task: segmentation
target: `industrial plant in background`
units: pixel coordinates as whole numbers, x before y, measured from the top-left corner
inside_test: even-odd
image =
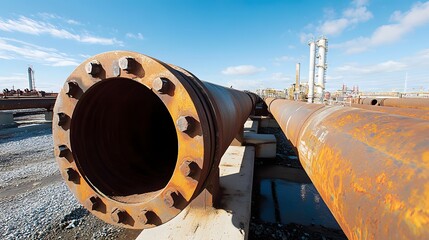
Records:
[[[29,87],[24,89],[24,90],[19,89],[19,88],[15,90],[13,86],[11,90],[7,88],[3,89],[3,93],[0,93],[0,97],[6,98],[9,97],[44,97],[48,95],[51,96],[56,96],[56,94],[52,93],[47,93],[44,91],[40,91],[36,90],[35,79],[35,74],[34,69],[30,65],[27,70],[28,74],[28,85]]]
[[[323,103],[330,98],[330,93],[325,91],[326,75],[327,63],[326,63],[328,47],[328,41],[326,37],[322,36],[317,40],[309,40],[310,51],[309,78],[307,83],[301,83],[300,78],[300,63],[296,63],[296,82],[292,84],[289,88],[283,90],[269,89],[259,89],[256,91],[262,98],[268,97],[285,98],[297,101],[307,101],[310,103]],[[316,71],[316,66],[317,68],[317,74]]]

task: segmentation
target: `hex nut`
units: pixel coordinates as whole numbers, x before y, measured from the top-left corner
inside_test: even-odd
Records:
[[[60,126],[64,126],[67,122],[69,118],[65,113],[60,112],[59,114],[58,112],[58,125]]]
[[[93,60],[89,62],[85,65],[85,70],[87,74],[89,74],[93,76],[95,76],[101,72],[101,66],[100,62],[96,60]]]
[[[130,57],[121,57],[118,61],[119,67],[123,70],[128,71],[132,70],[132,65],[134,64],[132,64],[134,60],[134,58]]]
[[[196,172],[198,169],[198,164],[196,162],[192,161],[184,161],[180,167],[180,170],[183,175],[187,177],[189,177],[194,176]]]
[[[85,200],[84,205],[87,209],[91,210],[95,210],[99,207],[101,199],[97,196],[93,195],[94,196],[91,196]]]
[[[175,206],[177,204],[176,201],[177,197],[178,199],[178,194],[174,191],[170,190],[166,192],[164,198],[164,202],[166,205],[166,206],[170,207],[170,208]]]
[[[193,118],[190,116],[180,116],[177,120],[177,125],[178,129],[182,132],[187,132],[191,131],[192,127]]]
[[[67,168],[66,170],[65,168],[65,173],[68,181],[77,182],[78,178],[79,180],[79,175],[77,171],[72,168]]]
[[[156,78],[155,78],[152,83],[152,88],[159,92],[160,93],[164,94],[168,93],[168,92],[170,88],[170,81],[168,79],[160,77]]]
[[[114,208],[111,213],[111,218],[113,222],[118,223],[124,223],[127,215],[126,211],[118,208]]]
[[[64,89],[66,93],[69,97],[76,97],[80,90],[81,92],[81,90],[77,82],[73,81],[69,81],[65,86],[65,89]]]
[[[59,157],[67,157],[70,152],[69,148],[65,145],[61,145],[57,148],[59,148]]]

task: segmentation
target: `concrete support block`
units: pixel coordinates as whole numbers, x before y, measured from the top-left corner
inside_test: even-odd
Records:
[[[143,230],[137,239],[141,240],[148,239],[181,239],[185,240],[198,239],[205,239],[216,240],[225,239],[244,240],[248,238],[250,217],[251,215],[251,201],[253,177],[254,155],[254,148],[250,146],[230,146],[222,158],[219,168],[220,175],[219,182],[221,191],[219,208],[194,208],[189,206],[173,219],[162,225],[154,228]]]
[[[269,116],[251,116],[251,119],[254,121],[258,121],[259,123],[259,127],[263,127],[261,128],[268,127],[273,127],[278,128],[280,127],[275,119]]]
[[[230,146],[243,146],[244,142],[243,127],[238,131],[238,133],[231,143]]]
[[[13,114],[12,112],[0,112],[0,128],[13,127],[17,125],[14,121]]]
[[[245,144],[255,146],[255,156],[258,158],[275,158],[276,156],[276,141],[277,143],[275,136],[272,134],[259,134],[251,132],[245,132],[244,134]]]
[[[244,127],[244,131],[247,132],[252,132],[256,133],[258,132],[259,122],[257,121],[251,120],[253,119],[249,119],[245,122]]]
[[[45,120],[48,121],[52,121],[53,119],[53,111],[48,111],[46,112],[45,113]]]

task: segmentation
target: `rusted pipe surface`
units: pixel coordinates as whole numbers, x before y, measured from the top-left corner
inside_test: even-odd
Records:
[[[24,109],[37,108],[44,108],[50,110],[52,109],[55,103],[56,98],[51,98],[47,97],[45,98],[14,98],[0,99],[0,110]]]
[[[380,102],[384,99],[370,98],[365,98],[361,99],[361,104],[366,105],[380,105]]]
[[[427,98],[386,98],[381,105],[384,106],[392,107],[407,108],[412,108],[416,109],[429,110],[429,99]]]
[[[310,104],[293,102],[285,100],[275,100],[270,103],[270,111],[278,121],[282,129],[287,136],[294,136],[299,132],[297,140],[292,142],[298,150],[301,163],[317,189],[349,239],[429,239],[429,124],[425,120],[342,106],[315,107]],[[305,111],[306,119],[302,124],[303,118],[294,117],[290,114],[299,114]],[[295,125],[298,129],[293,129]]]
[[[154,227],[170,220],[178,214],[200,193],[216,171],[221,157],[248,117],[254,105],[251,97],[247,93],[201,81],[187,71],[178,67],[135,52],[117,51],[99,54],[88,59],[75,69],[67,79],[57,99],[54,109],[53,131],[55,155],[64,179],[78,200],[94,215],[106,222],[128,228],[142,229]]]
[[[352,107],[365,109],[375,111],[384,112],[386,113],[400,115],[414,118],[418,118],[426,120],[429,120],[429,111],[420,109],[403,108],[391,107],[373,106],[369,105],[357,104],[351,104]]]

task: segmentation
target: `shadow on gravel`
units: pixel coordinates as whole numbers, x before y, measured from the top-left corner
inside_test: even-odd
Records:
[[[62,224],[63,222],[67,222],[71,220],[74,220],[86,217],[87,216],[90,214],[89,211],[82,207],[78,207],[80,208],[76,208],[69,213],[70,214],[65,215],[63,219],[61,220]]]
[[[11,128],[0,128],[0,144],[1,144],[13,141],[19,141],[28,138],[32,137],[36,137],[46,135],[51,135],[52,133],[52,123],[48,122],[45,123],[30,125],[23,126]]]

